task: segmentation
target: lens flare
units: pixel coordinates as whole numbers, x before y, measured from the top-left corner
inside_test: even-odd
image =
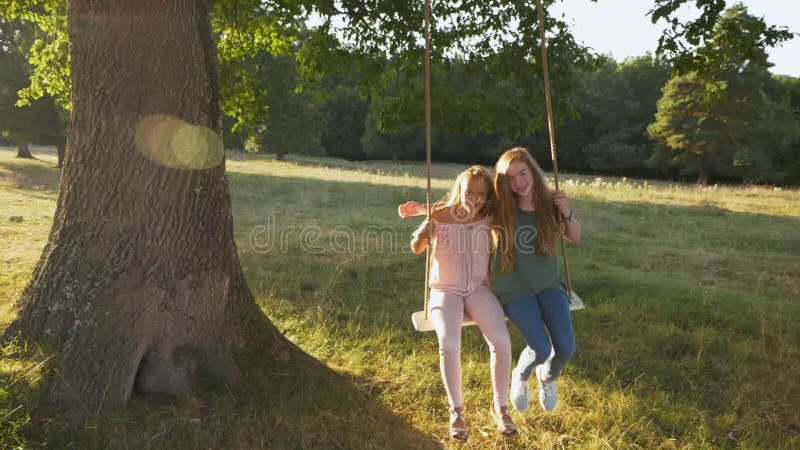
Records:
[[[176,159],[185,167],[196,169],[205,169],[213,167],[217,165],[221,162],[223,154],[223,143],[221,138],[218,134],[207,128],[200,126],[187,125],[179,129],[173,136],[170,146]]]
[[[140,121],[136,128],[135,137],[135,145],[138,151],[152,161],[161,165],[173,168],[198,169],[207,169],[217,166],[223,160],[223,144],[221,136],[209,128],[190,124],[176,117],[163,114],[155,114],[146,117]]]

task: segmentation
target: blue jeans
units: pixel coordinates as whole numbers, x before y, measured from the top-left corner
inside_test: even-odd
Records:
[[[522,352],[512,375],[528,381],[537,365],[545,364],[543,376],[555,380],[574,353],[576,348],[575,336],[571,320],[568,295],[560,288],[553,288],[513,300],[503,305],[507,317],[519,330],[526,341],[527,346]]]

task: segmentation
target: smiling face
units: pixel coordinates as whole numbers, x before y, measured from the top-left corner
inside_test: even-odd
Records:
[[[509,164],[508,169],[506,173],[509,180],[511,191],[520,199],[532,199],[533,195],[533,175],[528,165],[524,162],[520,160],[515,160]]]
[[[470,211],[477,212],[481,210],[486,203],[489,195],[489,187],[486,181],[479,177],[468,177],[461,181],[459,201]]]

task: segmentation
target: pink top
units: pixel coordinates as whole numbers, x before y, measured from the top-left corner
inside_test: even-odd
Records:
[[[467,223],[451,223],[435,222],[433,253],[429,282],[431,288],[462,293],[468,293],[478,288],[488,286],[489,282],[488,276],[489,262],[492,248],[491,229],[491,221],[488,217],[478,221]]]

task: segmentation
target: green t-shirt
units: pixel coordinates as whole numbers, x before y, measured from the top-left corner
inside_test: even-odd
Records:
[[[513,250],[515,259],[514,267],[507,273],[503,274],[501,270],[501,250],[497,249],[493,276],[495,292],[501,303],[506,303],[521,297],[558,287],[562,282],[558,265],[558,258],[554,255],[547,257],[538,250],[536,212],[515,208],[515,241]]]

